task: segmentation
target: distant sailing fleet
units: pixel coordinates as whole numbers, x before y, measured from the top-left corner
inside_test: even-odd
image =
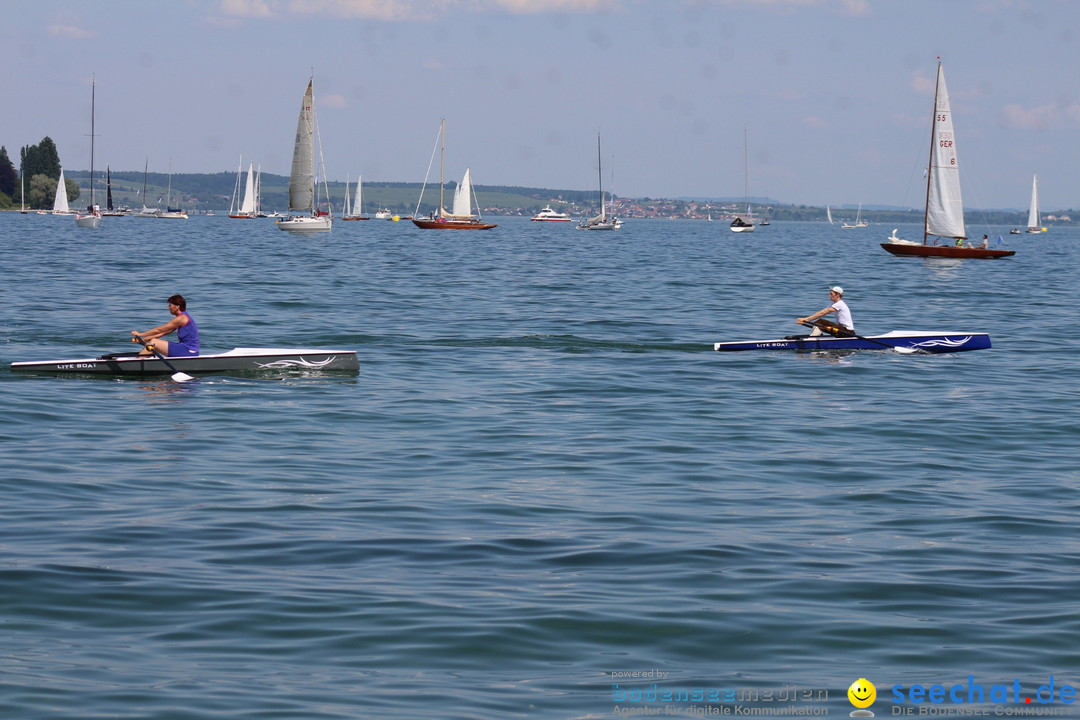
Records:
[[[927,196],[922,243],[900,239],[894,230],[881,247],[896,255],[964,257],[1006,257],[1015,252],[989,248],[986,235],[981,246],[969,245],[965,232],[952,118],[942,65],[939,60],[933,115],[930,164],[927,175]],[[334,219],[316,118],[312,77],[308,83],[301,102],[290,173],[288,213],[265,213],[260,206],[261,172],[250,162],[245,176],[241,157],[228,217],[239,220],[274,216],[278,229],[296,233],[331,232]],[[376,219],[409,220],[420,229],[491,229],[498,226],[481,218],[469,167],[454,190],[450,211],[445,208],[445,155],[446,119],[440,121],[437,149],[441,150],[438,207],[421,218],[420,211],[427,185],[426,177],[413,215],[397,216],[384,207],[373,214]],[[92,84],[90,202],[83,214],[70,209],[65,179],[61,169],[51,215],[74,214],[79,227],[99,228],[103,217],[118,216],[163,219],[188,219],[188,212],[171,206],[171,166],[164,208],[146,206],[146,167],[141,197],[144,203],[138,211],[113,206],[111,176],[106,168],[106,207],[103,211],[95,201],[94,150],[95,80]],[[600,213],[580,220],[577,229],[614,231],[621,228],[624,222],[608,210],[603,182],[599,132],[597,136],[597,164]],[[749,175],[747,145],[744,131],[745,212],[736,213],[728,226],[734,233],[752,233],[759,226],[768,226],[769,219],[755,216],[749,202]],[[370,220],[363,212],[362,180],[358,175],[354,193],[350,196],[350,180],[346,181],[342,221]],[[1037,176],[1033,176],[1031,198],[1026,233],[1044,233],[1039,208]],[[553,209],[548,204],[530,220],[534,222],[572,223],[570,214]],[[860,202],[854,223],[843,222],[841,229],[867,228]],[[834,223],[831,206],[826,208],[828,222]],[[937,137],[948,137],[950,142],[938,142]],[[24,186],[22,212],[26,214]],[[1015,228],[1009,234],[1021,234]]]

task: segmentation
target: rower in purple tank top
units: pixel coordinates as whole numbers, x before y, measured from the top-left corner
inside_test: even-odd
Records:
[[[168,299],[169,312],[173,315],[173,319],[162,325],[142,333],[132,331],[132,341],[151,345],[160,354],[171,357],[198,356],[200,349],[199,333],[196,322],[186,311],[186,299],[177,293]],[[176,330],[178,342],[170,342],[161,338]],[[152,355],[149,349],[144,349],[139,355]]]

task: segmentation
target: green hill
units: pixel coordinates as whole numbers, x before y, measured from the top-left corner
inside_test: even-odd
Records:
[[[597,191],[477,185],[474,189],[482,214],[531,216],[548,204],[577,218],[598,212],[599,198]],[[147,206],[163,206],[171,185],[171,205],[192,212],[225,212],[229,210],[237,178],[233,171],[209,174],[175,174],[147,173],[146,180]],[[631,199],[617,197],[613,210],[622,217],[689,218],[723,217],[738,210],[741,201],[734,199]],[[364,182],[363,204],[366,214],[385,208],[396,214],[409,215],[415,212],[422,187],[420,183],[390,182]],[[754,202],[755,214],[776,221],[826,221],[826,208],[781,203],[757,198]],[[114,205],[137,208],[143,205],[142,191],[144,180],[143,171],[113,171],[111,175]],[[262,208],[266,211],[285,211],[288,207],[288,177],[265,173],[261,177]],[[965,213],[969,223],[976,225],[1001,225],[1021,227],[1026,221],[1026,213],[1018,210],[970,210]],[[864,209],[861,217],[869,222],[882,224],[922,222],[922,209]],[[1080,211],[1059,210],[1043,213],[1044,223],[1057,225],[1073,224],[1073,216],[1080,220]],[[439,185],[428,183],[419,214],[425,215],[437,206]],[[343,182],[331,182],[329,186],[335,213],[342,211],[345,187]],[[73,171],[66,175],[80,184],[84,197],[88,196],[88,171]],[[102,173],[97,179],[97,197],[104,199],[104,177]],[[834,216],[852,219],[854,211],[834,209]],[[450,203],[455,183],[448,183],[445,203]]]

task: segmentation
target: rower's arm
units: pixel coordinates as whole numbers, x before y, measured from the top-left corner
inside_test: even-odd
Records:
[[[797,318],[797,323],[801,324],[803,323],[812,322],[830,313],[835,312],[835,308],[833,306],[829,306],[809,316],[802,318]]]
[[[167,323],[142,333],[136,331],[132,331],[133,336],[137,335],[145,340],[150,340],[165,336],[176,330],[180,327],[186,324],[186,316],[177,316]]]

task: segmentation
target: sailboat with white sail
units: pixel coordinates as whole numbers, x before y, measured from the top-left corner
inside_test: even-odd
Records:
[[[451,212],[446,212],[444,199],[445,189],[444,177],[445,159],[445,119],[441,119],[439,137],[441,147],[440,164],[440,183],[439,206],[428,218],[421,219],[413,218],[412,222],[421,229],[490,229],[498,226],[496,224],[484,222],[479,215],[479,207],[477,202],[477,214],[472,214],[473,194],[471,178],[471,170],[467,168],[461,182],[455,190]],[[423,187],[415,214],[419,216],[419,209],[423,196]]]
[[[296,214],[282,220],[275,221],[278,228],[285,231],[306,233],[331,231],[333,219],[332,211],[322,212],[318,210],[318,179],[315,173],[314,161],[317,136],[317,128],[313,92],[313,79],[310,79],[304,95],[299,115],[290,176],[289,195],[289,211]],[[320,172],[323,178],[324,194],[329,198],[322,158],[320,138]]]
[[[369,220],[369,216],[364,216],[362,212],[362,177],[358,176],[358,180],[356,186],[355,195],[350,204],[348,177],[345,188],[345,205],[342,219],[348,221]]]
[[[1046,232],[1047,228],[1041,226],[1038,191],[1037,175],[1033,175],[1032,191],[1026,231],[1028,233],[1039,233]]]
[[[850,229],[866,227],[869,226],[867,222],[861,220],[861,208],[862,202],[860,201],[858,208],[856,219],[854,225],[845,221],[841,226],[842,229]]]
[[[242,198],[239,191],[242,175],[242,158],[238,170],[238,174],[228,217],[234,219],[253,219],[257,217],[256,191],[253,163],[249,163],[249,167],[244,185]]]
[[[600,195],[600,214],[594,217],[583,219],[576,228],[583,230],[592,230],[611,231],[619,229],[622,224],[616,217],[608,215],[606,205],[605,196],[602,185],[602,172],[601,139],[598,131],[597,142],[598,172],[598,184]]]
[[[92,97],[91,130],[90,138],[91,144],[89,185],[90,189],[90,203],[85,214],[76,214],[75,219],[77,227],[95,229],[99,228],[102,222],[102,215],[100,209],[94,202],[94,149],[96,86],[96,81],[92,81]]]
[[[65,215],[72,214],[69,204],[65,180],[63,170],[61,169],[53,205],[52,214],[57,215]]]
[[[924,213],[924,230],[922,243],[900,239],[894,230],[887,242],[881,244],[882,248],[895,255],[906,256],[961,258],[996,258],[1014,255],[1015,251],[966,246],[966,239],[957,152],[950,104],[942,65],[939,60],[934,101],[926,201]],[[951,245],[937,245],[938,238],[956,241]]]

